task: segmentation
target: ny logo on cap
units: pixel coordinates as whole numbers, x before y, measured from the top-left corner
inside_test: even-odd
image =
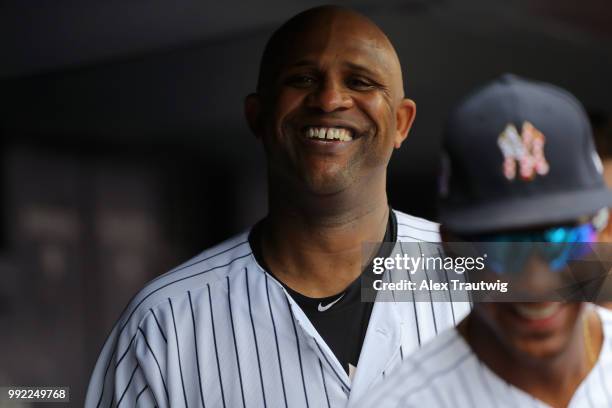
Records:
[[[517,161],[519,165],[519,174],[521,179],[527,181],[533,180],[537,174],[542,176],[547,174],[549,170],[549,165],[544,156],[544,152],[545,136],[529,122],[525,121],[522,126],[522,130],[520,136],[514,124],[508,124],[497,140],[498,144],[504,156],[503,171],[504,176],[509,180],[516,179]]]

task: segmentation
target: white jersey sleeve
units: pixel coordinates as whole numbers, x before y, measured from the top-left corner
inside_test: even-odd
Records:
[[[186,362],[181,360],[177,333],[186,332],[193,327],[188,301],[177,302],[177,298],[191,299],[191,290],[200,290],[212,282],[218,282],[233,270],[241,268],[244,263],[249,261],[251,253],[245,233],[209,250],[150,282],[130,302],[113,328],[103,347],[91,377],[85,403],[86,408],[127,406],[162,407],[171,406],[173,398],[183,398],[182,365],[197,361],[189,355],[184,355]]]

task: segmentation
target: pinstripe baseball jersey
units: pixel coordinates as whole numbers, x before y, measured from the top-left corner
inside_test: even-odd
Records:
[[[467,303],[423,302],[375,302],[355,374],[351,379],[301,309],[281,285],[257,263],[245,232],[203,253],[184,264],[150,282],[128,305],[106,341],[91,378],[85,403],[86,407],[236,407],[345,407],[349,402],[361,397],[403,360],[405,356],[446,328],[451,327],[470,311]],[[395,211],[399,242],[439,241],[437,224]]]
[[[377,387],[355,406],[359,408],[373,407],[386,408],[426,407],[430,408],[447,407],[462,408],[482,406],[491,407],[523,407],[546,408],[550,406],[504,381],[479,360],[455,328],[446,331],[407,359],[403,363],[383,384]],[[569,404],[569,408],[597,408],[612,407],[612,311],[597,307],[603,325],[604,337],[601,353],[594,367],[578,388]]]

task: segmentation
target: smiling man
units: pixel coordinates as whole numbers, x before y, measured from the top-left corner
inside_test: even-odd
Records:
[[[612,204],[612,194],[603,183],[599,158],[595,152],[590,128],[581,104],[570,94],[554,86],[506,75],[475,91],[455,109],[448,124],[444,142],[448,157],[448,193],[441,202],[442,235],[445,241],[467,243],[488,255],[487,268],[496,278],[507,279],[514,285],[511,302],[484,302],[475,304],[473,310],[458,327],[441,334],[409,359],[381,386],[356,405],[361,408],[441,407],[591,407],[612,407],[612,312],[582,301],[554,302],[561,278],[570,272],[571,261],[583,260],[583,252],[596,238],[596,232],[605,226],[604,208]],[[585,268],[571,270],[580,280]]]
[[[415,116],[415,103],[404,97],[399,60],[389,40],[375,24],[355,12],[335,7],[321,7],[299,14],[280,27],[270,39],[263,54],[257,90],[245,99],[245,113],[251,129],[264,145],[267,159],[269,188],[269,214],[248,231],[218,245],[148,284],[130,303],[105,344],[89,385],[86,406],[240,407],[342,407],[367,391],[407,355],[467,311],[448,304],[443,305],[384,302],[374,304],[361,301],[361,279],[373,273],[366,259],[384,251],[376,247],[363,255],[364,242],[439,241],[438,225],[389,209],[386,192],[386,171],[393,149],[401,147]]]

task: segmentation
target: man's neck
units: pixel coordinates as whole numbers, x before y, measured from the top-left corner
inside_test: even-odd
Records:
[[[586,352],[585,341],[589,341],[598,356],[603,340],[603,333],[597,313],[587,308],[582,318],[587,319],[592,334],[591,338],[585,339],[582,319],[578,321],[568,345],[562,353],[554,358],[543,361],[537,361],[527,356],[518,356],[513,354],[484,323],[477,318],[470,317],[467,323],[460,325],[459,330],[468,341],[480,360],[484,362],[489,368],[505,381],[553,407],[566,407],[580,384],[586,377],[596,361],[589,361]]]
[[[322,204],[316,208],[309,206],[285,206],[273,208],[263,224],[261,242],[263,256],[267,265],[275,276],[292,289],[306,296],[313,297],[327,297],[341,292],[361,274],[364,261],[372,255],[363,253],[363,242],[380,242],[384,237],[389,216],[386,194],[383,189],[382,194],[362,200],[336,201],[331,197],[326,206]]]

